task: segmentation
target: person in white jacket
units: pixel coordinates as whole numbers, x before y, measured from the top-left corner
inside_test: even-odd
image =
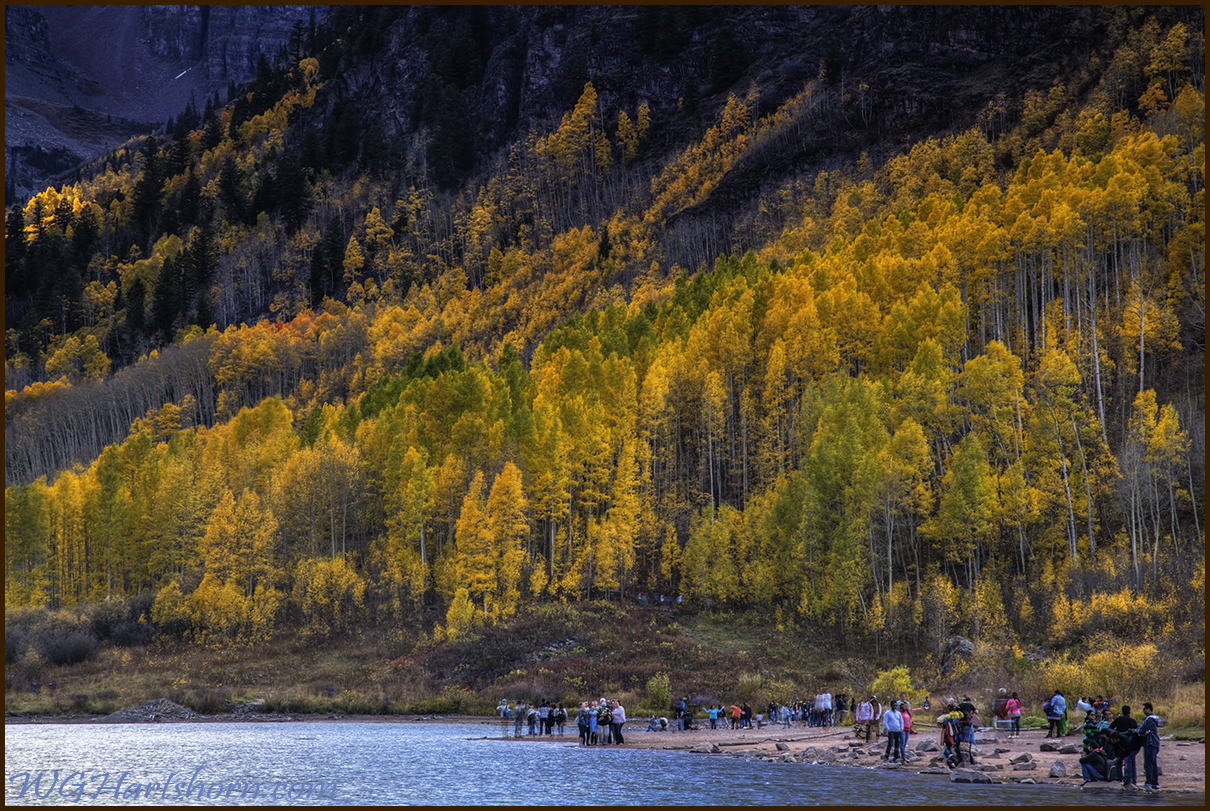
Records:
[[[626,717],[624,707],[616,700],[611,703],[611,722],[613,738],[616,745],[622,745],[624,742],[622,732],[622,727],[626,721]]]
[[[874,697],[870,696],[868,700],[861,702],[858,706],[856,712],[856,724],[865,726],[865,742],[869,743],[874,712],[873,703]]]

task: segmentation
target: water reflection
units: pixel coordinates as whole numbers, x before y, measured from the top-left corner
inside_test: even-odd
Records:
[[[497,724],[339,723],[302,722],[281,724],[73,725],[5,726],[6,804],[216,804],[667,805],[805,805],[852,804],[858,796],[891,805],[1012,805],[1203,804],[1204,795],[1112,795],[1051,787],[954,785],[936,777],[839,767],[749,762],[733,758],[613,747],[578,748],[574,734],[554,743],[502,740]]]

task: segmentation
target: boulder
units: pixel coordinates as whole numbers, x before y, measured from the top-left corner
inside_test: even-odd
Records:
[[[954,783],[979,783],[990,784],[992,781],[989,776],[981,772],[971,769],[959,768],[950,773],[950,781]]]
[[[928,738],[918,741],[914,748],[918,752],[933,752],[940,751],[940,747],[938,743],[935,739]]]
[[[1051,765],[1049,771],[1048,776],[1052,778],[1061,778],[1067,776],[1067,770],[1063,761],[1059,760],[1055,760]]]
[[[940,768],[932,766],[921,770],[917,773],[922,774],[937,775],[950,774],[950,770],[946,768]]]
[[[1058,752],[1060,754],[1082,754],[1082,748],[1080,744],[1072,743],[1066,743],[1059,747]]]
[[[1021,752],[1009,758],[1009,762],[1015,765],[1019,763],[1028,762],[1033,760],[1032,754],[1025,752]]]
[[[813,760],[819,758],[819,752],[816,747],[808,747],[800,753],[800,756],[805,759]]]
[[[974,652],[974,645],[970,640],[960,636],[956,636],[946,641],[940,660],[940,668],[942,675],[947,675],[953,672],[961,661],[969,658]]]
[[[1037,762],[1031,760],[1013,765],[1013,771],[1020,771],[1033,770],[1037,768]]]
[[[789,751],[789,747],[787,743],[779,742],[775,744],[776,749],[780,752],[784,752]]]
[[[823,752],[819,759],[825,763],[834,763],[838,758],[837,752],[832,749],[828,749]]]
[[[998,764],[981,763],[972,766],[973,769],[983,772],[989,772],[1003,770],[1002,766]]]
[[[1062,744],[1055,740],[1045,740],[1039,745],[1040,751],[1047,752],[1057,752]]]
[[[998,736],[981,734],[976,734],[975,739],[975,744],[991,744],[998,743],[999,739]]]

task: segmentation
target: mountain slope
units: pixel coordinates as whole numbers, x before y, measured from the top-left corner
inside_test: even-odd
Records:
[[[755,52],[735,63],[722,22],[779,35],[809,23],[877,33],[884,24],[935,34],[914,62],[928,81],[984,99],[991,88],[923,70],[934,52],[1000,76],[1005,69],[959,43],[990,47],[997,12],[738,10],[729,19],[698,11],[425,11],[399,8],[334,12],[302,54],[261,69],[227,108],[177,118],[171,143],[146,138],[87,170],[80,184],[47,191],[8,213],[7,230],[6,554],[9,600],[67,606],[157,592],[150,619],[161,632],[207,642],[263,640],[284,623],[320,637],[372,622],[458,638],[536,604],[653,592],[682,594],[693,606],[740,605],[882,646],[938,646],[959,627],[1008,657],[1014,643],[1141,635],[1181,658],[1204,644],[1204,559],[1200,503],[1204,485],[1204,50],[1201,28],[1140,11],[1022,11],[1022,28],[1088,18],[1086,69],[1042,60],[1058,81],[1044,91],[1023,84],[969,115],[975,126],[942,132],[943,106],[864,104],[861,78],[887,69],[869,50],[820,49],[816,71],[779,84]],[[675,66],[707,69],[711,79],[679,83],[676,99],[624,95],[606,63],[569,57],[597,39],[629,33],[656,90],[673,93]],[[466,60],[439,62],[440,43],[457,43]],[[385,85],[414,73],[428,78],[394,93]],[[508,103],[486,104],[480,90],[491,85]],[[491,114],[517,119],[493,135]]]

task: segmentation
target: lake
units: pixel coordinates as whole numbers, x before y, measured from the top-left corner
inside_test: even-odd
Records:
[[[87,725],[14,725],[5,727],[5,805],[195,804],[464,805],[823,805],[875,801],[880,804],[1021,805],[1203,805],[1204,795],[1114,795],[1038,786],[952,784],[936,777],[839,767],[743,761],[737,758],[611,747],[578,748],[573,732],[562,744],[501,740],[498,724],[341,722]]]

